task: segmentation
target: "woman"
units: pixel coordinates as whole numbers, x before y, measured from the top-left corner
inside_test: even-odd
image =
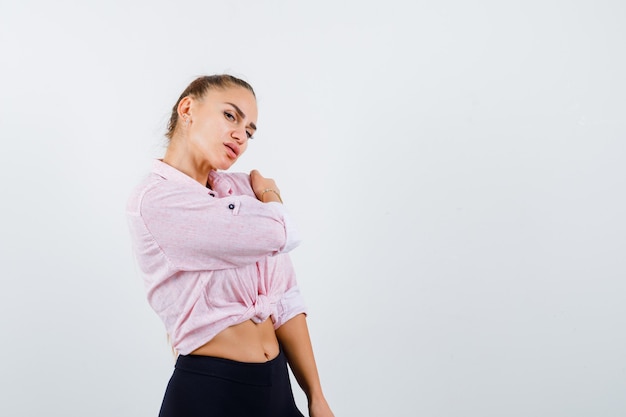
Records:
[[[127,209],[133,245],[144,278],[149,303],[163,321],[173,346],[179,354],[161,406],[160,417],[215,416],[303,416],[295,405],[288,376],[287,362],[307,396],[310,417],[334,416],[322,393],[305,318],[305,309],[287,253],[298,245],[297,234],[283,207],[279,189],[274,181],[254,170],[248,175],[240,173],[224,173],[245,151],[256,129],[257,107],[254,91],[246,82],[228,75],[199,77],[189,85],[173,108],[167,135],[170,141],[163,159],[154,161],[153,172],[133,191]]]

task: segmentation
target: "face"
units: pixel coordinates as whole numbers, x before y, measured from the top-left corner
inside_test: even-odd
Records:
[[[179,107],[179,112],[184,117],[178,121],[185,125],[185,119],[191,120],[186,127],[187,133],[188,149],[193,153],[192,157],[198,165],[207,166],[211,169],[226,170],[247,150],[248,141],[256,131],[257,111],[256,99],[250,91],[241,87],[232,87],[230,88],[209,90],[201,100],[191,98]]]

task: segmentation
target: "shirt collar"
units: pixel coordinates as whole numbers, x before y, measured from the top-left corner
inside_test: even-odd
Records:
[[[184,173],[162,161],[161,159],[155,159],[153,162],[153,173],[154,173],[166,179],[175,181],[182,182],[189,185],[196,184],[194,185],[203,187],[199,182]]]
[[[189,185],[198,186],[207,189],[197,181],[186,174],[171,166],[159,159],[155,159],[153,162],[153,173],[154,173],[166,179],[181,182]],[[229,181],[225,181],[225,174],[215,171],[211,171],[209,174],[214,191],[216,191],[222,195],[228,195],[232,194],[232,187]]]

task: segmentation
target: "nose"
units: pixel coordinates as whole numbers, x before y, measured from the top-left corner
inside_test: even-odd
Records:
[[[243,144],[244,143],[248,140],[247,133],[244,127],[240,128],[237,128],[232,131],[231,136],[232,137],[238,142]]]

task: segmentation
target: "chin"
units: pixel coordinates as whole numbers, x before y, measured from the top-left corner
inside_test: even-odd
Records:
[[[229,169],[234,165],[236,161],[229,161],[231,162],[226,162],[218,166],[218,170],[222,170],[224,171]]]

